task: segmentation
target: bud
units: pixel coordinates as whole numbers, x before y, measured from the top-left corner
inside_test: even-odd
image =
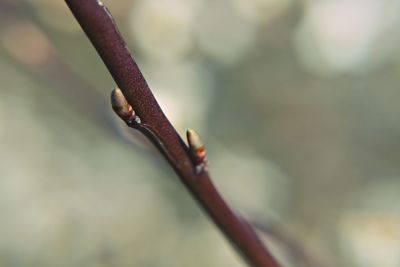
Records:
[[[200,137],[194,130],[190,129],[188,129],[186,133],[189,146],[189,149],[193,160],[196,165],[205,165],[206,163],[206,151],[205,146]]]
[[[121,90],[117,88],[112,91],[111,96],[111,100],[112,108],[121,119],[125,120],[130,118],[134,115],[134,111],[132,107],[127,101]]]

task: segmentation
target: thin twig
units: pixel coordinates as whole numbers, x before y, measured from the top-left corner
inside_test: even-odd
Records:
[[[140,119],[140,123],[150,130],[151,134],[144,132],[162,153],[190,192],[231,242],[241,253],[246,260],[254,267],[280,267],[278,263],[265,247],[248,223],[235,214],[222,198],[212,183],[207,170],[197,171],[189,150],[174,128],[163,113],[138,67],[127,48],[109,12],[99,0],[65,0],[70,9],[101,57],[115,81],[130,105],[134,108],[135,113]]]
[[[309,267],[327,267],[327,265],[323,263],[313,255],[297,240],[286,231],[281,228],[276,222],[262,220],[251,220],[251,219],[247,221],[256,229],[263,233],[271,239],[275,241],[282,246],[289,259],[298,266]]]

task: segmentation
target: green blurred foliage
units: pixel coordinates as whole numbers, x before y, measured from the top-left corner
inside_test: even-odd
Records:
[[[222,193],[239,212],[265,226],[263,236],[287,266],[306,266],[299,257],[298,250],[304,251],[318,266],[395,267],[400,265],[400,154],[399,91],[398,84],[400,60],[396,49],[399,45],[400,0],[346,0],[306,1],[274,0],[125,0],[121,1],[104,1],[113,14],[149,84],[164,110],[182,135],[187,127],[194,128],[203,136],[208,150],[211,174]],[[22,1],[0,0],[0,205],[0,266],[143,266],[246,266],[196,205],[167,165],[141,137],[126,129],[111,111],[108,97],[115,84],[63,1],[40,0]],[[293,247],[289,240],[296,240],[297,246]]]

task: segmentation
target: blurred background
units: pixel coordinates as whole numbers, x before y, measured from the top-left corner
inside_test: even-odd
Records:
[[[225,198],[258,228],[260,233],[286,266],[333,267],[396,267],[400,266],[400,153],[399,88],[400,66],[400,0],[109,0],[105,2],[114,16],[149,84],[165,112],[183,137],[186,128],[194,128],[201,134],[207,146],[212,176]],[[108,96],[115,85],[106,69],[62,0],[0,0],[0,266],[91,266],[129,266],[152,267],[174,266],[241,267],[246,266],[191,198],[164,160],[139,136],[133,136],[111,111]]]

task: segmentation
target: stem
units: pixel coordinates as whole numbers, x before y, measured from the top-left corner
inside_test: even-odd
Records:
[[[186,146],[164,114],[158,104],[138,67],[131,55],[115,24],[113,19],[106,7],[98,0],[65,0],[70,9],[97,51],[120,89],[121,89],[129,104],[133,106],[135,112],[140,118],[143,124],[150,128],[154,135],[148,136],[168,161],[189,191],[230,241],[241,253],[247,262],[255,267],[281,267],[269,252],[246,221],[236,215],[219,194],[206,171],[196,174],[194,167]]]

